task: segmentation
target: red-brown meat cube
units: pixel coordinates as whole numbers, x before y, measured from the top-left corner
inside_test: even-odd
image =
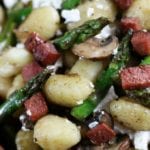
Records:
[[[87,132],[87,136],[90,140],[92,143],[99,145],[102,143],[108,142],[109,141],[114,138],[116,134],[109,126],[104,123],[102,123],[100,124],[95,127],[91,129]]]
[[[24,104],[26,109],[27,115],[28,115],[30,120],[32,121],[36,121],[42,117],[43,116],[47,114],[48,112],[48,108],[44,97],[40,92],[36,94],[31,97],[30,99],[26,100]]]
[[[117,5],[119,9],[124,10],[128,9],[131,5],[133,1],[134,0],[114,0]]]
[[[150,87],[150,65],[143,65],[145,66],[132,67],[124,69],[121,72],[121,81],[123,89],[126,90],[138,89]]]
[[[134,51],[136,51],[139,55],[143,56],[150,55],[150,32],[138,31],[139,32],[135,32],[132,37],[131,42],[134,49]]]
[[[44,40],[40,37],[39,36],[37,33],[33,32],[34,33],[31,33],[25,43],[25,46],[30,52],[34,52],[37,46],[38,45],[44,43]]]
[[[34,51],[33,54],[36,60],[42,64],[42,65],[46,65],[53,64],[60,56],[60,55],[55,48],[53,44],[49,43],[43,43],[39,45],[36,47],[35,53]]]
[[[39,65],[37,64],[39,63],[33,62],[32,63],[25,65],[22,70],[22,76],[25,82],[29,81],[31,78],[35,76],[43,70],[43,68]]]
[[[126,32],[130,29],[134,30],[132,31],[137,31],[142,29],[142,27],[140,23],[140,20],[137,18],[129,17],[125,17],[121,19],[120,26],[121,30],[123,30],[123,32]]]

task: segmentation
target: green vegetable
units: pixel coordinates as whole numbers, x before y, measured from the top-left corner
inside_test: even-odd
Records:
[[[134,99],[140,100],[139,101],[140,103],[148,107],[150,107],[150,88],[144,88],[146,89],[132,90],[126,90],[126,94],[130,97]]]
[[[82,121],[83,119],[90,115],[96,106],[97,102],[96,104],[96,97],[97,96],[94,95],[90,96],[87,100],[86,98],[86,102],[85,102],[81,105],[74,107],[71,112],[71,115],[77,119]]]
[[[55,39],[54,42],[55,46],[62,51],[64,51],[70,49],[75,43],[79,43],[83,42],[92,36],[93,36],[99,32],[103,27],[109,23],[108,19],[102,17],[98,19],[94,19],[86,22],[86,23],[79,27],[67,32],[61,37]]]
[[[77,6],[80,2],[80,0],[65,0],[62,4],[62,9],[71,9]]]
[[[114,82],[118,80],[119,80],[119,71],[126,66],[128,61],[129,61],[131,55],[130,54],[130,41],[132,33],[130,30],[123,39],[120,44],[118,50],[118,52],[113,58],[107,69],[103,71],[101,75],[100,75],[96,81],[96,89],[102,94],[107,92],[109,88],[113,83]]]
[[[34,94],[35,93],[40,90],[43,84],[46,80],[50,74],[51,72],[50,70],[46,69],[44,70],[36,76],[34,77],[28,82],[26,84],[24,87],[16,91],[12,94],[9,97],[0,107],[0,122],[6,117],[9,115],[10,115],[14,112],[19,108],[20,108],[24,101]]]
[[[145,57],[142,61],[140,65],[150,65],[150,56],[146,56],[148,57]]]
[[[13,31],[15,27],[19,24],[31,13],[32,9],[31,7],[26,7],[28,8],[24,8],[17,10],[15,10],[11,12],[10,13],[8,16],[7,22],[6,22],[3,30],[1,34],[0,35],[0,42],[4,42],[5,43],[4,46],[5,47],[9,45],[13,45],[14,43],[14,38],[13,38],[14,36]]]
[[[132,33],[133,32],[128,32],[126,36],[125,36],[121,42],[120,46],[119,44],[118,52],[113,58],[107,69],[100,74],[96,82],[95,86],[96,90],[98,93],[99,97],[94,100],[94,106],[93,104],[93,100],[90,98],[84,101],[84,103],[78,106],[74,107],[71,111],[71,115],[75,117],[76,119],[81,120],[82,120],[89,116],[93,111],[95,107],[102,99],[106,94],[112,84],[117,80],[119,80],[119,73],[120,69],[124,68],[129,60],[130,56],[130,40]]]

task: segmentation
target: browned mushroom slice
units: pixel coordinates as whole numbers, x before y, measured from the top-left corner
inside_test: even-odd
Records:
[[[101,44],[101,43],[100,39],[94,37],[89,39],[83,43],[74,45],[73,50],[72,48],[72,52],[76,55],[90,59],[97,59],[104,58],[110,56],[113,52],[113,50],[117,48],[118,44],[118,40],[117,37],[113,36],[112,38],[108,40],[105,44]]]

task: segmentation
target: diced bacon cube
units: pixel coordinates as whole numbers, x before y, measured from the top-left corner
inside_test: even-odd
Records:
[[[134,0],[114,0],[117,5],[119,9],[124,10],[128,9],[131,5],[133,1]]]
[[[33,62],[32,63],[25,65],[22,70],[22,76],[25,82],[29,81],[31,78],[35,76],[43,70],[43,68],[39,65],[37,64],[39,63]]]
[[[26,109],[27,115],[28,115],[30,120],[32,121],[36,121],[42,117],[43,116],[47,114],[48,112],[48,108],[44,97],[40,92],[36,94],[32,96],[32,97],[25,101],[24,105]]]
[[[92,143],[99,145],[102,143],[108,142],[109,141],[114,138],[116,134],[109,126],[104,123],[100,123],[102,124],[99,124],[95,127],[91,129],[87,132],[87,136],[90,140]]]
[[[125,17],[121,19],[120,26],[121,30],[123,30],[123,32],[126,32],[130,29],[134,30],[132,31],[137,31],[142,29],[142,27],[140,23],[140,20],[138,18],[130,17]]]
[[[40,37],[39,37],[37,33],[33,32],[34,33],[31,33],[25,43],[25,47],[31,52],[34,52],[37,46],[38,45],[44,43],[44,40]]]
[[[60,57],[60,53],[58,52],[57,51],[54,45],[51,43],[46,42],[35,33],[32,33],[26,41],[25,44],[26,48],[31,52],[32,52],[35,59],[35,60],[45,66],[51,64],[52,64]]]
[[[121,80],[122,86],[124,90],[129,90],[138,89],[150,87],[150,65],[143,65],[145,66],[132,67],[124,69],[121,72]]]
[[[150,32],[139,31],[134,33],[133,34],[131,41],[132,45],[134,49],[134,51],[136,51],[139,55],[144,56],[150,55]]]
[[[35,53],[34,51],[33,54],[36,60],[42,64],[42,65],[46,65],[53,64],[60,56],[60,55],[55,48],[53,44],[49,43],[43,43],[39,45],[36,47]]]

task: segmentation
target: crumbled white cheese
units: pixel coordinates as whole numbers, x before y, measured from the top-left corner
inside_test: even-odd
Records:
[[[9,9],[13,7],[17,2],[19,0],[3,0],[5,7]]]
[[[133,141],[134,147],[135,149],[140,150],[148,150],[148,145],[150,142],[150,131],[139,131],[135,132],[127,128],[116,122],[114,122],[114,130],[119,133],[123,134],[127,134],[132,141]]]
[[[63,0],[32,0],[32,4],[33,8],[37,8],[42,7],[51,6],[57,9],[60,9],[61,7],[61,3],[62,5]]]
[[[21,49],[25,48],[24,44],[22,43],[17,43],[16,48]]]
[[[59,28],[56,32],[56,36],[61,36],[63,33]]]
[[[54,75],[56,72],[58,68],[63,66],[62,58],[60,57],[55,63],[54,65],[48,65],[47,68],[49,71],[52,71],[51,75]]]
[[[142,150],[148,150],[148,145],[150,142],[150,131],[139,131],[135,133],[134,138],[134,143],[135,149]]]
[[[30,116],[32,115],[31,111],[28,109],[26,112],[27,115]]]
[[[90,17],[94,15],[94,8],[89,7],[87,11],[87,16]]]
[[[104,98],[98,105],[95,109],[94,112],[95,112],[99,111],[103,109],[108,110],[109,108],[108,109],[110,101],[114,100],[114,99],[118,98],[118,97],[115,92],[114,89],[114,88],[115,87],[111,86],[107,94]]]
[[[118,47],[119,45],[114,49],[112,54],[115,55],[118,53]]]
[[[78,22],[80,19],[80,11],[77,9],[73,9],[71,10],[64,10],[61,12],[61,16],[65,19],[65,23],[74,22]]]
[[[99,2],[100,3],[97,3],[96,7],[99,9],[106,10],[110,9],[108,8],[110,7],[105,4],[105,6],[103,3]]]
[[[22,0],[20,1],[24,4],[28,4],[31,0]]]
[[[99,123],[100,122],[94,121],[88,125],[89,128],[93,128],[97,126]]]
[[[6,41],[2,41],[4,42],[0,42],[0,54],[1,52],[6,45]]]
[[[95,36],[96,38],[101,39],[101,40],[106,39],[111,36],[115,34],[116,28],[116,26],[110,25],[106,25],[101,31],[100,33]]]
[[[104,5],[103,5],[100,3],[96,5],[97,8],[102,9],[104,8]]]

